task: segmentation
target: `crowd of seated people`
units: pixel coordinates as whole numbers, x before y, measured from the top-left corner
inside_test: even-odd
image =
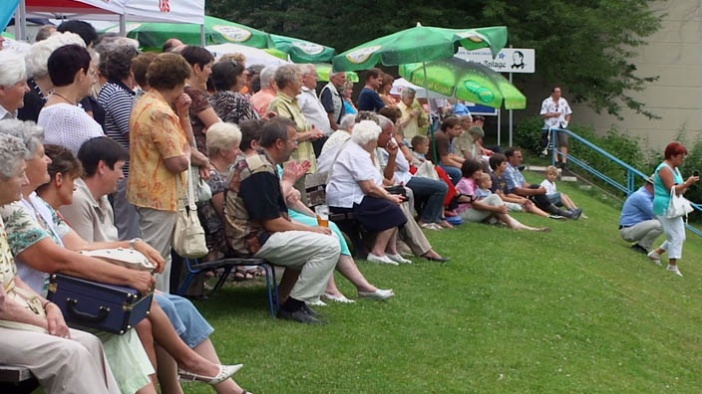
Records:
[[[27,366],[49,394],[69,385],[75,393],[129,393],[182,392],[180,380],[196,380],[210,384],[219,393],[247,393],[231,378],[243,364],[223,365],[210,336],[214,329],[187,298],[172,294],[173,246],[177,215],[186,198],[186,174],[209,187],[211,197],[198,201],[198,216],[206,234],[207,254],[202,261],[215,261],[226,256],[259,257],[284,270],[280,285],[278,318],[317,325],[327,321],[313,306],[325,306],[326,302],[355,303],[336,286],[335,270],[354,285],[358,297],[380,301],[395,297],[393,290],[378,286],[359,269],[350,244],[335,222],[320,226],[306,193],[306,178],[315,173],[326,176],[326,206],[362,227],[368,261],[395,266],[413,263],[411,256],[439,262],[449,260],[434,249],[422,230],[450,230],[452,219],[490,223],[492,218],[516,229],[544,230],[523,225],[506,212],[512,210],[576,218],[582,213],[560,194],[566,210],[556,207],[541,189],[527,185],[512,171],[514,148],[505,157],[482,147],[483,129],[472,125],[470,115],[444,118],[433,138],[427,136],[432,118],[410,89],[397,98],[390,96],[393,78],[377,69],[370,69],[356,107],[350,102],[351,86],[344,73],[333,73],[319,96],[316,66],[287,64],[277,67],[249,66],[241,53],[216,59],[208,50],[172,39],[165,43],[163,53],[141,53],[135,41],[112,35],[100,37],[92,26],[82,21],[68,21],[54,31],[47,29],[25,54],[0,50],[0,343],[0,363]],[[154,296],[149,315],[124,335],[68,328],[58,307],[47,300],[48,277],[57,272],[91,281],[131,287]],[[135,271],[79,252],[113,248],[134,249],[156,266],[155,272]],[[256,278],[256,268],[242,267],[232,275],[241,280]],[[42,343],[41,352],[22,352],[27,342]],[[193,286],[189,295],[197,296],[204,286]]]

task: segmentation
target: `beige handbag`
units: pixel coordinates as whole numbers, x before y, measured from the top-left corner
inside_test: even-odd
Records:
[[[101,259],[113,264],[127,268],[142,271],[152,272],[156,267],[153,263],[146,258],[143,254],[133,249],[116,248],[114,249],[102,249],[78,252],[81,254]]]
[[[205,256],[209,252],[206,243],[204,230],[199,220],[194,195],[194,190],[190,167],[189,170],[185,171],[187,188],[186,193],[187,204],[179,206],[175,227],[172,247],[178,255],[184,258],[200,258]]]
[[[23,289],[15,286],[14,280],[13,278],[5,290],[7,297],[14,300],[35,314],[43,318],[46,318],[46,314],[40,299],[38,297]],[[35,331],[37,332],[48,333],[48,331],[36,325],[25,323],[0,319],[0,327],[10,328],[11,329]],[[0,286],[3,286],[1,279],[0,281]]]

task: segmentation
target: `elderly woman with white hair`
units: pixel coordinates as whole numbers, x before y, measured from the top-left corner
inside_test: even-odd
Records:
[[[21,55],[17,54],[12,51],[0,51],[0,120],[17,118],[17,110],[23,106],[23,96],[29,90],[26,81],[25,62]]]
[[[277,87],[274,80],[278,66],[266,66],[261,72],[259,77],[260,79],[260,90],[251,97],[251,104],[259,115],[263,117],[267,115],[269,106],[277,94]]]
[[[356,121],[356,114],[348,114],[343,116],[339,124],[339,129],[330,135],[323,145],[320,156],[324,154],[340,144],[344,143],[346,141],[351,137],[351,133]]]
[[[198,204],[198,213],[200,221],[205,231],[207,245],[209,253],[204,260],[211,261],[223,257],[228,250],[228,246],[224,229],[224,207],[225,193],[228,187],[227,182],[228,169],[240,153],[239,146],[243,135],[236,124],[225,122],[221,122],[213,125],[209,128],[206,137],[206,146],[211,165],[210,177],[206,180],[212,192],[212,197],[209,201]]]
[[[54,89],[54,86],[49,75],[48,66],[48,60],[51,54],[57,49],[63,46],[72,44],[84,46],[84,42],[80,36],[73,33],[68,32],[64,33],[55,33],[42,41],[36,42],[31,46],[30,50],[25,56],[26,68],[28,80],[27,81],[30,91],[24,96],[24,107],[18,111],[18,119],[37,121],[41,110]]]
[[[367,257],[368,261],[388,264],[409,263],[397,252],[397,241],[398,227],[408,222],[399,206],[403,200],[402,196],[389,193],[383,187],[383,175],[373,163],[372,154],[377,147],[381,129],[374,121],[361,121],[353,129],[350,141],[343,146],[331,167],[326,192],[327,203],[333,213],[341,213],[352,212],[356,220],[372,233],[376,233],[375,241]]]

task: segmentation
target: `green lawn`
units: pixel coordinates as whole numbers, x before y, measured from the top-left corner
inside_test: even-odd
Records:
[[[331,324],[317,328],[268,318],[264,286],[232,284],[198,307],[216,328],[213,340],[224,362],[247,364],[235,377],[242,386],[256,393],[623,393],[702,393],[702,299],[700,289],[702,245],[699,238],[689,233],[680,267],[685,277],[679,278],[648,262],[645,256],[632,252],[618,236],[618,209],[592,192],[584,192],[560,182],[559,189],[569,193],[590,218],[562,223],[525,214],[514,215],[527,224],[552,227],[552,233],[516,232],[496,226],[466,224],[454,230],[428,233],[435,249],[453,259],[445,265],[415,259],[414,265],[394,267],[357,262],[367,277],[378,286],[394,288],[397,297],[387,302],[361,301],[354,305],[333,304],[321,310]],[[211,393],[207,386],[196,384],[185,386],[189,393]],[[355,298],[355,292],[348,282],[336,275],[344,293]]]

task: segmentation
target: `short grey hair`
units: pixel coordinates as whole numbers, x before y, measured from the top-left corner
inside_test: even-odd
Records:
[[[395,125],[394,124],[390,119],[383,115],[378,115],[378,123],[381,129],[381,130],[392,129],[393,129]]]
[[[26,70],[24,56],[12,50],[4,50],[0,52],[0,86],[12,86],[22,81],[26,80]]]
[[[341,129],[348,131],[350,131],[355,123],[356,119],[356,115],[354,114],[347,114],[342,117],[342,118],[339,125]]]
[[[34,43],[25,57],[27,76],[31,78],[36,77],[43,77],[48,75],[48,60],[51,54],[57,49],[66,45],[78,45],[85,48],[85,43],[79,35],[69,32],[63,33],[56,33],[44,40]]]
[[[103,57],[107,57],[107,55],[116,49],[125,46],[130,47],[138,51],[139,49],[139,42],[136,40],[131,38],[119,36],[109,36],[104,38],[93,48]]]
[[[278,66],[267,66],[263,68],[260,74],[260,82],[262,90],[269,87],[271,83],[274,79]]]
[[[409,97],[415,98],[416,96],[416,91],[412,88],[406,88],[402,90],[401,95],[402,98],[411,98]]]
[[[313,64],[309,63],[305,64],[301,64],[299,65],[300,69],[303,74],[315,74],[317,73],[316,68]]]
[[[242,134],[239,128],[236,124],[225,122],[218,122],[208,128],[206,135],[206,145],[208,156],[212,157],[218,155],[221,151],[235,147],[239,147],[242,138]]]
[[[25,159],[29,160],[34,157],[39,146],[42,145],[44,134],[43,128],[31,121],[23,121],[15,119],[6,119],[4,120],[0,120],[0,135],[9,135],[20,139],[25,146],[27,155]]]
[[[279,89],[283,89],[290,83],[299,79],[301,75],[301,71],[299,66],[295,64],[287,64],[279,66],[275,73],[275,81]]]
[[[352,141],[356,143],[361,146],[365,146],[367,144],[372,141],[377,140],[381,132],[380,126],[376,123],[367,119],[356,124],[353,128],[351,136]]]
[[[14,136],[2,134],[0,134],[0,179],[6,180],[16,175],[21,164],[26,158],[28,156],[26,147],[22,140]]]

